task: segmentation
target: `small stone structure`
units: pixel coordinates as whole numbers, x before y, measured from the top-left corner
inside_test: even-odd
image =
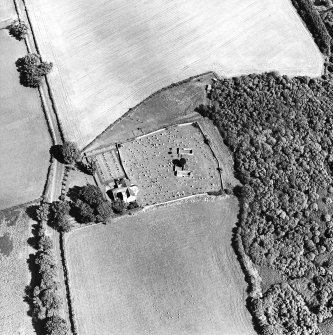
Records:
[[[110,190],[111,190],[112,195],[113,199],[112,200],[120,199],[126,203],[130,203],[136,201],[139,190],[138,186],[131,184],[129,180],[125,178],[121,178],[123,179],[115,180],[116,187],[111,189],[110,185],[106,188]]]
[[[187,170],[176,170],[175,173],[176,176],[179,177],[190,177],[192,176],[192,172]]]
[[[193,155],[193,150],[190,148],[177,148],[177,154],[181,157],[183,155]]]

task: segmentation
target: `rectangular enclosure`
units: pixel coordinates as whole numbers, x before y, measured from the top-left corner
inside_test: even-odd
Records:
[[[245,306],[246,284],[238,261],[231,245],[232,229],[237,221],[238,205],[235,197],[217,198],[212,201],[199,201],[161,208],[131,216],[124,217],[108,225],[100,225],[74,231],[67,237],[66,248],[70,280],[79,335],[191,335],[195,334],[206,335],[254,335],[250,315]]]
[[[200,130],[192,124],[188,124],[168,128],[149,135],[140,137],[133,141],[129,142],[123,143],[119,149],[123,166],[131,182],[139,187],[138,201],[143,205],[154,204],[176,199],[195,194],[204,193],[210,191],[219,191],[221,188],[221,182],[218,170],[218,165],[209,146],[204,142],[204,138]],[[182,167],[177,166],[180,162],[182,156],[186,164]],[[176,171],[187,171],[186,178],[182,177],[182,173]],[[192,151],[192,155],[187,153]]]

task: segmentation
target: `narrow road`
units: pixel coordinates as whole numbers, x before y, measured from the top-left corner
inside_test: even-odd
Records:
[[[49,81],[46,76],[39,88],[39,93],[42,106],[52,142],[53,145],[62,145],[64,139],[57,115],[56,104],[52,95]],[[52,228],[47,227],[47,234],[52,238],[54,246],[54,250],[57,260],[57,264],[59,271],[59,277],[62,299],[67,304],[64,304],[62,313],[64,318],[67,319],[69,326],[71,323],[69,316],[69,312],[62,261],[60,246],[60,234]],[[24,0],[13,0],[18,18],[28,24],[30,30],[28,35],[25,40],[28,53],[35,53],[40,55],[43,61],[43,58],[38,47],[38,44],[33,33],[33,29],[27,5]],[[50,203],[59,199],[61,193],[61,189],[64,172],[64,165],[56,160],[53,160],[53,173],[50,174],[48,182],[49,184],[49,190],[45,195],[45,200]],[[49,62],[53,60],[45,60]]]
[[[54,101],[51,93],[49,81],[46,77],[40,86],[39,91],[43,109],[48,126],[53,145],[61,145],[63,142],[63,135],[59,125],[56,107],[56,102]],[[29,11],[24,0],[13,0],[14,2],[18,17],[28,24],[30,30],[25,40],[28,52],[39,54],[42,58],[37,42],[33,33],[33,29],[29,15]],[[50,202],[57,200],[60,195],[62,178],[64,171],[64,165],[55,160],[54,164],[54,172],[52,176],[51,185],[51,191],[48,195],[47,201]]]

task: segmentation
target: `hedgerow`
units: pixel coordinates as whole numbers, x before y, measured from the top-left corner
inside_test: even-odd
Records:
[[[55,258],[53,252],[53,243],[50,237],[45,234],[45,226],[50,216],[48,204],[42,203],[38,208],[36,213],[38,221],[38,225],[36,229],[35,238],[38,240],[36,244],[38,249],[34,257],[34,261],[37,271],[34,282],[35,282],[34,287],[31,287],[29,298],[31,299],[32,307],[32,314],[34,322],[40,325],[39,328],[42,328],[43,334],[52,335],[60,334],[65,335],[69,333],[69,329],[66,321],[59,314],[62,307],[62,301],[60,297],[59,291],[58,272]]]
[[[256,265],[267,266],[279,271],[289,281],[308,279],[312,298],[305,302],[314,317],[311,322],[322,321],[333,315],[333,278],[330,258],[333,256],[333,222],[331,218],[333,211],[332,201],[333,195],[332,175],[333,163],[333,84],[326,79],[311,79],[304,77],[290,78],[273,73],[266,73],[221,80],[212,85],[212,107],[201,106],[198,110],[202,115],[210,117],[217,126],[226,143],[233,153],[236,173],[243,186],[241,192],[241,201],[242,207],[239,224],[239,233],[246,252]],[[283,328],[282,334],[294,334],[289,330]]]

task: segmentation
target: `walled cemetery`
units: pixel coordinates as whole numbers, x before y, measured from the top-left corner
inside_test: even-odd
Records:
[[[221,188],[221,182],[217,162],[209,146],[204,143],[204,137],[199,129],[192,124],[188,124],[167,128],[138,138],[131,142],[127,142],[120,145],[119,150],[122,163],[128,177],[132,183],[138,185],[140,191],[138,195],[138,201],[142,206],[173,200],[191,195],[204,193],[210,191],[219,191]],[[186,159],[186,164],[182,167],[177,166],[177,162],[182,157]]]

